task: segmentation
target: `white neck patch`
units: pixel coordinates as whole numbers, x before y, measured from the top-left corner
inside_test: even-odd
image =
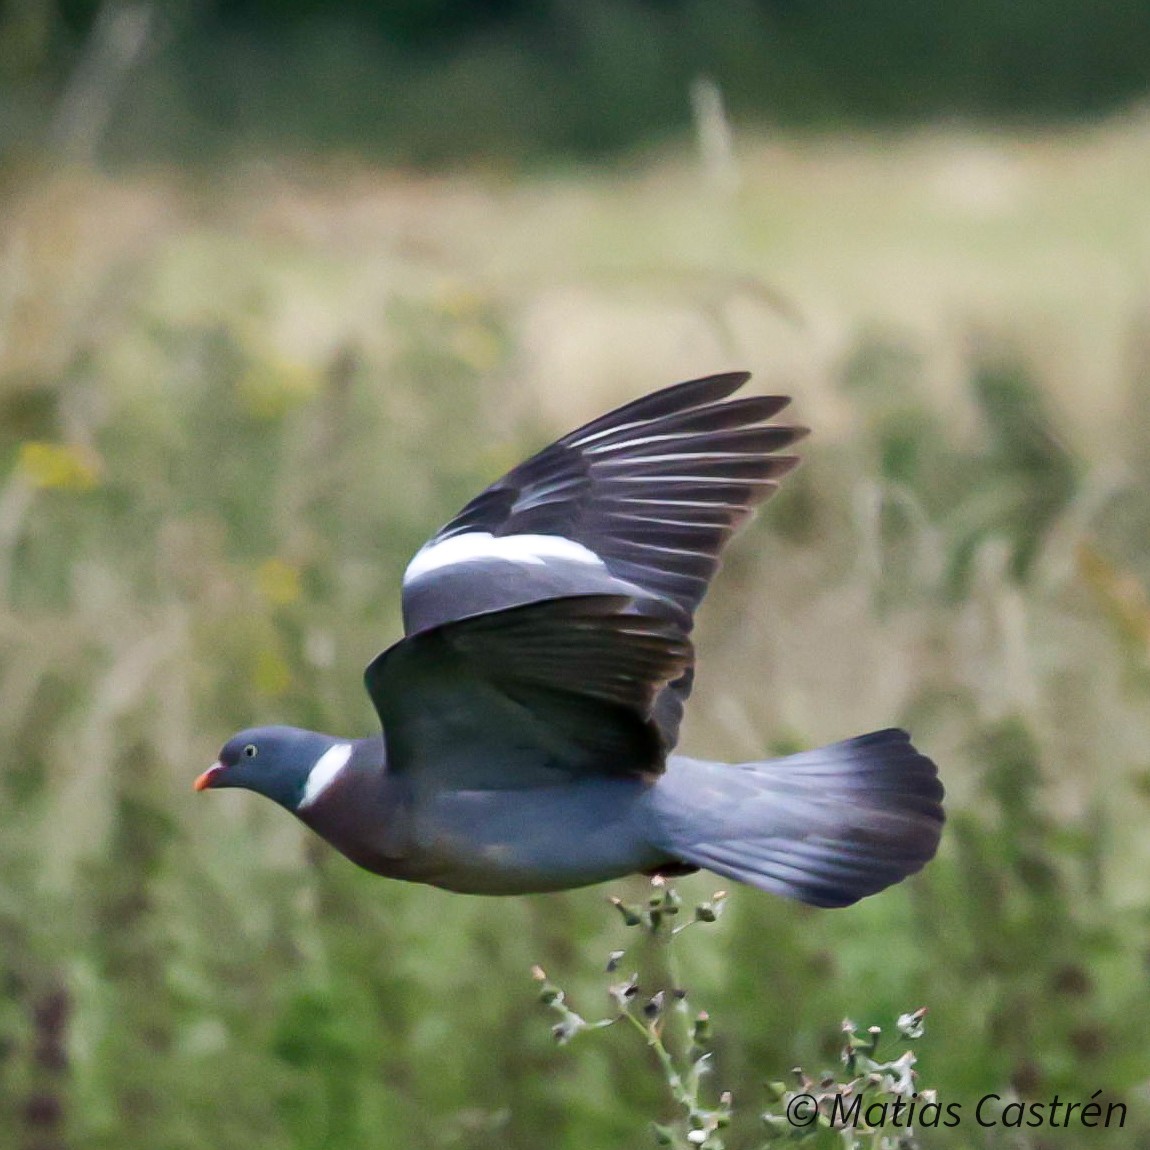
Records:
[[[347,764],[352,754],[353,746],[349,743],[337,743],[326,751],[315,763],[308,775],[303,798],[299,804],[299,810],[312,805],[330,785]]]
[[[560,536],[536,534],[521,534],[496,537],[487,532],[466,532],[446,539],[421,549],[412,560],[405,573],[403,583],[407,584],[435,570],[462,563],[492,560],[542,565],[549,559],[561,559],[603,567],[602,559],[588,548],[577,542]]]

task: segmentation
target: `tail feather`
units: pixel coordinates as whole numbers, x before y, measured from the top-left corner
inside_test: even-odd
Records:
[[[933,761],[916,751],[905,731],[888,729],[784,758],[734,766],[674,758],[656,789],[656,807],[661,819],[662,843],[677,859],[760,888],[821,907],[845,906],[888,887],[920,869],[935,855],[943,824],[943,788]]]

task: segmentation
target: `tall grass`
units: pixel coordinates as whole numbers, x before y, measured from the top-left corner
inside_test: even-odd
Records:
[[[737,1099],[792,1066],[834,1059],[842,1016],[885,1020],[925,1003],[933,1023],[917,1054],[943,1100],[970,1101],[986,1090],[1125,1097],[1146,1137],[1143,978],[1150,714],[1144,265],[1148,239],[1143,128],[1134,124],[1071,137],[743,143],[737,181],[709,182],[675,156],[628,173],[543,178],[524,184],[419,179],[352,166],[222,171],[212,185],[165,173],[7,170],[0,213],[0,796],[0,1143],[16,1147],[505,1147],[633,1145],[662,1098],[639,1054],[622,1039],[552,1050],[527,974],[537,962],[584,1001],[598,990],[585,958],[610,949],[603,891],[489,902],[389,883],[358,872],[253,795],[192,796],[190,782],[233,729],[271,719],[356,735],[374,726],[360,668],[399,631],[397,583],[407,556],[462,500],[534,447],[609,403],[695,373],[749,365],[814,428],[803,467],[735,547],[699,623],[700,676],[685,745],[736,760],[902,722],[938,761],[953,799],[943,855],[921,878],[845,912],[814,913],[741,889],[717,930],[685,944],[686,980],[722,1023],[715,1057]],[[975,1145],[964,1128],[926,1144]],[[703,876],[682,884],[690,899],[714,889]]]

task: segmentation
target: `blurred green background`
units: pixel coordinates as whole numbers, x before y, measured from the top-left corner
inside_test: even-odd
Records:
[[[940,859],[913,881],[843,912],[814,912],[741,888],[719,927],[682,940],[686,980],[718,1030],[716,1081],[742,1106],[730,1146],[758,1146],[762,1080],[835,1063],[841,1018],[879,1024],[926,1004],[929,1032],[916,1046],[924,1083],[968,1110],[985,1091],[1084,1101],[1098,1088],[1131,1108],[1106,1145],[1149,1146],[1147,966],[1150,958],[1150,224],[1150,11],[1144,3],[669,2],[121,3],[9,0],[0,4],[0,1124],[0,1146],[17,1149],[630,1148],[668,1111],[645,1053],[614,1030],[555,1049],[528,972],[539,961],[589,1016],[606,1009],[600,966],[621,935],[604,890],[487,902],[363,875],[251,794],[192,795],[191,781],[235,728],[275,720],[353,735],[373,729],[360,669],[399,633],[398,581],[410,553],[468,497],[528,452],[610,405],[688,376],[746,366],[813,428],[802,468],[735,545],[699,623],[700,675],[683,742],[688,751],[743,760],[901,723],[941,766],[952,814]],[[923,1146],[1073,1146],[1080,1131],[1025,1131],[1013,1142],[969,1127],[923,1133]],[[687,897],[706,897],[718,884],[704,874],[681,883]]]

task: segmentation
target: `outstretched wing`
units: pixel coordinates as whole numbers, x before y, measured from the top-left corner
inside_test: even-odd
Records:
[[[721,549],[755,506],[771,494],[798,459],[777,453],[804,435],[806,429],[766,423],[789,403],[788,397],[754,396],[724,402],[748,381],[749,373],[729,373],[681,383],[636,400],[568,434],[518,466],[475,498],[416,554],[404,577],[405,627],[409,634],[470,614],[549,597],[556,583],[585,582],[567,593],[591,593],[602,590],[601,580],[621,580],[674,607],[687,627],[717,567]],[[471,595],[455,595],[461,574],[475,587]]]
[[[628,776],[659,773],[665,754],[652,714],[657,695],[690,663],[691,645],[673,622],[643,613],[630,598],[595,595],[550,600],[453,622],[405,638],[375,659],[365,674],[366,685],[384,726],[389,771],[427,787],[476,790],[555,785],[585,774]]]
[[[805,428],[768,423],[790,400],[776,395],[729,398],[749,380],[748,373],[729,373],[681,383],[627,404],[567,435],[518,466],[475,498],[418,552],[405,573],[403,595],[405,627],[409,635],[467,617],[560,596],[599,594],[624,594],[641,602],[644,610],[675,621],[683,635],[689,634],[696,611],[718,566],[722,548],[755,507],[776,490],[780,479],[798,463],[794,456],[777,454],[805,434]],[[659,702],[655,715],[666,747],[673,745],[691,677],[689,666]]]

